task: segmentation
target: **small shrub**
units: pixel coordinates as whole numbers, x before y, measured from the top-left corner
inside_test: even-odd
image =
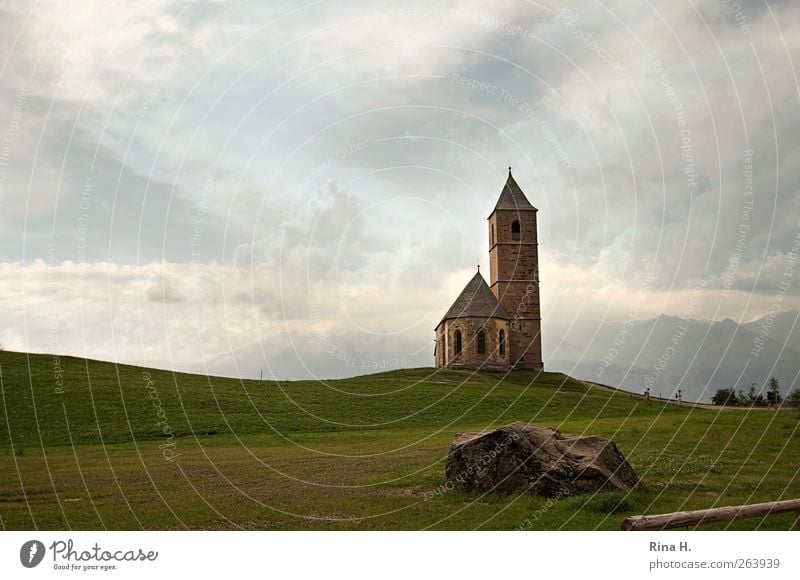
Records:
[[[738,406],[741,402],[741,401],[734,388],[723,388],[718,390],[712,397],[712,403],[716,405]]]
[[[800,388],[794,388],[791,392],[786,398],[784,404],[797,409],[800,410]]]

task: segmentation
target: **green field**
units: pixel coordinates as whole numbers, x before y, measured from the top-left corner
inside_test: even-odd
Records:
[[[675,511],[800,497],[800,430],[796,411],[688,409],[587,385],[561,374],[519,372],[506,377],[498,374],[412,369],[336,381],[259,382],[197,376],[73,358],[0,352],[0,529],[426,529],[618,529],[624,515]],[[589,433],[613,438],[644,481],[642,489],[629,493],[606,493],[557,499],[442,491],[444,462],[454,433],[499,426],[515,420],[555,427],[566,433]],[[702,527],[706,529],[790,529],[794,521],[793,513]]]

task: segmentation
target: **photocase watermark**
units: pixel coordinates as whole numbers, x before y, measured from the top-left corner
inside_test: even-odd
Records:
[[[324,194],[318,189],[319,180],[348,158],[366,151],[373,143],[370,139],[342,144],[309,171],[306,175],[281,216],[281,223],[268,229],[268,239],[272,240],[281,239],[288,223],[297,217],[303,207],[309,211],[321,210],[327,202]],[[400,357],[377,359],[367,359],[359,357],[338,345],[331,333],[321,329],[316,332],[316,336],[325,352],[338,360],[347,367],[362,370],[387,370],[408,367],[406,357]],[[307,307],[310,320],[315,323],[320,323],[324,318],[314,302],[309,302]],[[321,328],[321,324],[316,325]]]
[[[426,20],[446,20],[473,23],[490,30],[509,36],[522,38],[526,39],[533,36],[529,30],[518,24],[511,23],[486,14],[453,9],[445,10],[411,9],[401,8],[397,11],[399,16],[414,19],[419,21]]]
[[[190,260],[193,282],[186,285],[186,293],[189,299],[196,303],[200,297],[200,291],[202,279],[201,266],[203,261],[202,250],[202,240],[204,228],[209,209],[209,200],[216,187],[212,173],[208,172],[203,177],[199,191],[199,195],[194,207],[191,233],[189,239]],[[202,328],[201,319],[200,304],[195,309],[197,328]]]
[[[78,209],[79,207],[76,235],[77,249],[77,263],[85,263],[87,260],[87,243],[89,235],[89,222],[91,205],[94,188],[94,180],[91,175],[87,175],[85,182],[78,201]]]
[[[49,318],[47,334],[50,351],[54,353],[60,344],[60,327],[61,317],[57,314],[61,308],[56,298],[59,286],[52,274],[57,266],[56,244],[48,243],[46,253],[46,279],[45,283],[49,313]],[[78,218],[75,235],[76,243],[76,262],[80,264],[86,262],[87,248],[86,244],[89,234],[89,214],[94,186],[94,178],[89,174],[86,179],[78,201]],[[64,370],[61,365],[61,357],[57,354],[52,354],[54,393],[61,395],[65,393]]]
[[[633,327],[638,317],[641,305],[647,292],[656,278],[650,273],[645,275],[642,287],[637,291],[632,307],[625,318],[619,329],[611,347],[607,351],[595,370],[595,380],[599,381],[619,355],[619,349],[625,344],[629,332]]]
[[[772,306],[761,322],[761,331],[754,339],[753,343],[754,345],[750,353],[750,358],[757,358],[764,349],[769,335],[774,324],[775,319],[782,309],[782,305],[785,297],[791,288],[796,266],[800,252],[800,231],[796,231],[789,252],[787,253],[786,262],[782,275],[782,279],[778,286]],[[797,227],[800,228],[800,222]]]
[[[338,346],[331,334],[323,330],[319,330],[316,334],[317,338],[321,343],[323,350],[328,354],[342,362],[344,365],[354,369],[367,370],[387,370],[403,368],[408,368],[406,357],[385,358],[376,360],[360,358],[353,355],[344,349]],[[313,303],[309,303],[308,310],[310,319],[314,322],[318,323],[323,319],[316,307]]]
[[[580,14],[568,8],[562,8],[556,16],[556,21],[561,23],[574,37],[581,41],[587,48],[598,56],[622,77],[627,77],[630,73],[622,63],[620,59],[603,47],[594,37],[594,32],[587,32],[575,25],[580,19]]]
[[[571,170],[573,166],[566,153],[563,145],[552,127],[530,104],[503,88],[491,83],[459,74],[455,72],[450,75],[450,82],[456,85],[486,93],[496,97],[501,101],[511,106],[537,129],[551,147],[562,169]]]
[[[54,540],[47,549],[40,540],[30,540],[23,543],[20,549],[20,564],[26,568],[34,568],[42,563],[48,551],[52,556],[52,569],[62,571],[114,571],[118,569],[119,563],[150,562],[157,560],[160,552],[153,550],[147,550],[140,548],[106,549],[96,542],[88,548],[77,546],[71,538],[66,540]]]
[[[61,365],[60,355],[53,355],[52,360],[53,367],[54,389],[55,394],[65,394],[64,371]]]
[[[27,568],[34,568],[40,564],[45,556],[46,550],[44,544],[37,540],[31,540],[24,542],[20,549],[20,561],[23,566]]]
[[[535,522],[539,520],[544,515],[561,499],[571,495],[570,490],[565,488],[562,488],[551,497],[549,497],[544,505],[536,510],[529,518],[527,518],[514,528],[514,531],[524,531],[533,528]]]
[[[46,246],[46,279],[45,283],[49,313],[49,318],[47,334],[50,351],[54,353],[52,357],[54,393],[60,395],[65,394],[64,370],[61,364],[61,356],[55,353],[60,343],[60,325],[61,317],[57,315],[61,307],[60,307],[56,298],[59,286],[52,274],[57,266],[56,251],[56,245],[51,243]],[[86,179],[78,201],[78,218],[76,232],[77,263],[86,263],[86,242],[88,238],[89,214],[94,183],[93,179],[90,174]]]
[[[451,83],[468,88],[472,90],[478,90],[495,96],[506,97],[509,93],[504,89],[502,89],[496,85],[483,81],[461,75],[458,73],[452,73],[451,78]]]
[[[659,378],[670,362],[677,354],[677,348],[688,332],[688,321],[691,320],[699,300],[701,294],[707,285],[707,281],[703,279],[698,279],[688,300],[687,305],[681,317],[686,322],[682,325],[678,325],[670,339],[669,345],[665,347],[661,354],[654,364],[653,369],[645,378],[643,383],[646,389],[652,389],[658,382]]]
[[[338,147],[334,153],[326,157],[323,161],[312,168],[306,175],[297,191],[292,197],[288,206],[281,216],[281,223],[268,229],[268,238],[273,240],[279,239],[282,235],[287,223],[297,216],[304,199],[307,209],[317,208],[324,202],[319,194],[309,196],[310,192],[318,185],[318,180],[345,159],[355,154],[365,151],[371,144],[370,140],[344,144]]]
[[[155,410],[156,415],[159,421],[154,425],[161,429],[162,433],[167,436],[167,441],[159,445],[163,456],[168,461],[173,461],[181,455],[175,453],[176,445],[173,440],[175,436],[167,420],[166,412],[163,408],[155,382],[148,371],[142,372],[142,378],[144,382],[144,386]]]
[[[216,16],[209,22],[202,24],[192,35],[189,40],[182,45],[172,57],[165,61],[157,77],[155,85],[147,92],[143,101],[136,110],[137,117],[143,119],[151,109],[161,93],[161,88],[171,82],[178,71],[182,61],[186,58],[189,53],[196,50],[201,41],[215,28],[231,20],[236,13],[241,10],[241,5],[249,0],[240,0],[231,4],[222,12]]]
[[[687,184],[690,194],[694,193],[697,186],[697,167],[693,153],[692,134],[687,123],[685,110],[671,81],[663,68],[660,60],[656,59],[649,63],[664,91],[668,101],[672,106],[672,111],[676,121],[679,131],[681,156],[684,161],[683,172],[687,179]]]
[[[468,12],[454,9],[446,10],[408,9],[402,8],[397,12],[401,16],[420,21],[425,20],[432,20],[455,21],[463,23],[473,23],[503,35],[520,38],[526,40],[536,38],[535,33],[521,25],[499,19],[493,16],[475,12]],[[621,76],[626,77],[630,74],[620,59],[599,43],[593,32],[587,32],[576,26],[581,16],[573,10],[565,8],[556,13],[555,20],[561,24],[576,38]]]
[[[525,292],[515,310],[510,323],[510,328],[515,331],[520,330],[519,320],[522,318],[522,313],[531,303],[532,298],[536,293],[538,282],[538,269],[535,270],[533,275],[535,282],[527,284],[526,287]]]
[[[744,180],[744,199],[740,215],[740,222],[737,231],[737,237],[735,247],[729,259],[729,263],[724,272],[722,281],[723,295],[727,296],[729,294],[739,267],[747,244],[747,240],[750,229],[750,223],[751,215],[754,209],[753,178],[753,167],[752,163],[754,151],[750,149],[744,151],[744,168],[743,172]]]
[[[214,179],[210,172],[205,174],[201,182],[198,199],[195,205],[193,220],[193,226],[190,237],[189,244],[191,256],[191,260],[195,267],[202,262],[201,245],[203,229],[207,217],[209,204],[209,198],[211,193],[214,189]]]
[[[405,356],[402,357],[386,358],[376,360],[366,359],[360,359],[359,364],[359,368],[363,370],[387,370],[392,369],[407,368],[408,364]]]
[[[727,5],[728,9],[735,19],[738,24],[741,31],[745,36],[749,37],[753,34],[747,20],[746,16],[741,6],[738,2],[730,0],[722,0],[723,3]]]
[[[69,571],[114,571],[118,569],[119,563],[152,562],[158,558],[160,552],[138,548],[116,549],[107,549],[101,546],[96,542],[88,548],[77,547],[71,538],[65,541],[61,540],[54,541],[49,547],[51,553],[54,570]]]
[[[23,86],[17,94],[9,123],[0,146],[0,209],[2,209],[6,194],[7,170],[14,147],[17,132],[21,126],[24,113],[29,105],[28,99],[29,91],[28,86]]]
[[[58,307],[56,299],[56,294],[57,284],[51,273],[55,267],[56,258],[55,245],[51,243],[47,245],[46,260],[46,280],[47,300],[50,313],[48,328],[48,343],[50,346],[50,351],[55,353],[57,346],[60,342],[60,318],[54,315]],[[60,355],[54,353],[52,356],[54,391],[55,394],[65,394],[64,371],[61,365]]]
[[[427,501],[441,495],[454,490],[459,483],[462,487],[468,482],[467,478],[479,473],[486,469],[497,457],[505,451],[508,446],[520,439],[520,434],[513,432],[504,439],[496,443],[494,447],[485,453],[477,462],[473,462],[465,469],[461,471],[454,476],[449,476],[443,484],[430,491],[423,492],[424,500]]]

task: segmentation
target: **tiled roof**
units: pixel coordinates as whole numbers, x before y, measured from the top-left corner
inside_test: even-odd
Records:
[[[529,201],[520,187],[514,179],[510,167],[507,181],[503,188],[496,205],[493,211],[500,210],[535,211],[538,211]]]
[[[445,320],[466,317],[494,317],[508,320],[508,316],[504,311],[479,271],[468,283],[442,319],[437,327]]]

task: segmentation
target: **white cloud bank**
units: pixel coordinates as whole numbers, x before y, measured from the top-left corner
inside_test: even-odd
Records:
[[[583,320],[645,318],[664,313],[709,318],[756,319],[772,308],[790,266],[800,225],[800,84],[795,63],[800,47],[800,6],[795,2],[738,2],[739,11],[717,0],[662,5],[511,2],[315,2],[83,2],[79,11],[58,2],[18,3],[0,12],[0,192],[0,340],[6,348],[67,353],[186,369],[211,360],[215,368],[252,375],[267,365],[285,376],[350,374],[356,364],[432,364],[432,328],[480,261],[487,264],[485,217],[499,193],[508,160],[539,213],[545,328]],[[785,293],[785,308],[800,306],[797,292]]]

